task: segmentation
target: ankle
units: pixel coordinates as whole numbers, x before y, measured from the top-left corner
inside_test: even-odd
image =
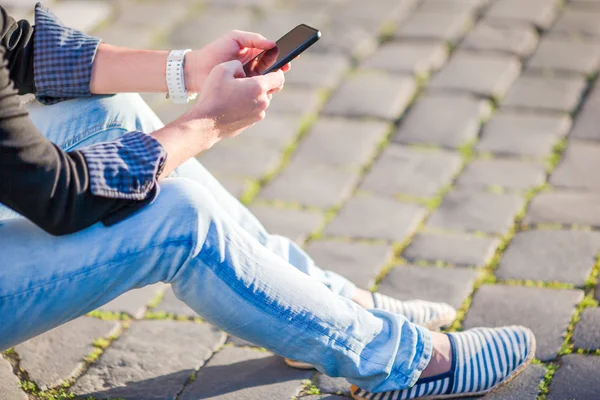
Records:
[[[351,300],[358,304],[362,307],[367,309],[372,308],[374,308],[374,303],[373,296],[371,292],[366,290],[357,288]]]
[[[435,332],[431,332],[432,336],[432,355],[429,363],[421,374],[421,378],[426,378],[442,374],[450,371],[452,364],[452,350],[449,337],[445,334]]]

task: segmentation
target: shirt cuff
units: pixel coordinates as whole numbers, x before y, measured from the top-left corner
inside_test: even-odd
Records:
[[[128,133],[117,140],[98,144],[78,150],[83,154],[87,165],[90,183],[90,189],[93,195],[110,198],[141,201],[158,196],[158,185],[157,180],[163,170],[167,155],[165,150],[160,143],[150,136],[141,132],[136,131]]]
[[[90,83],[93,63],[100,39],[87,35],[80,31],[64,26],[52,12],[38,3],[35,8],[35,26],[33,42],[34,50],[34,80],[36,88],[36,95],[39,101],[45,104],[50,104],[71,98],[91,96],[90,89]]]

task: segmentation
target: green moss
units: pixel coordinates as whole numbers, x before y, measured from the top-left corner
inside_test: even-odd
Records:
[[[380,27],[379,34],[379,40],[380,44],[387,42],[392,40],[396,31],[397,27],[397,22],[392,20],[384,20]]]
[[[546,400],[549,389],[550,384],[553,378],[556,371],[559,367],[557,363],[551,363],[546,365],[546,373],[542,381],[539,386],[539,390],[537,400]]]
[[[123,313],[112,312],[97,310],[93,310],[95,311],[92,311],[87,314],[88,316],[104,320],[110,321],[119,320],[123,321],[127,321],[131,319],[127,314]]]
[[[548,173],[552,172],[560,162],[567,145],[567,138],[561,138],[554,146],[551,154],[547,157],[545,161],[546,165],[546,169]]]
[[[163,301],[164,297],[164,291],[160,291],[162,292],[156,294],[152,300],[148,303],[148,307],[149,309],[153,309],[155,308]]]

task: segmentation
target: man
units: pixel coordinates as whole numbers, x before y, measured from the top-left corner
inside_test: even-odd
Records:
[[[346,377],[353,385],[353,396],[358,399],[407,399],[431,395],[448,396],[485,394],[510,380],[529,364],[536,351],[533,333],[522,327],[478,329],[452,334],[432,332],[454,320],[455,312],[449,305],[419,301],[402,302],[380,294],[364,291],[337,274],[319,269],[304,251],[288,239],[271,234],[192,157],[263,119],[273,95],[284,87],[283,71],[247,78],[241,66],[259,52],[275,44],[254,33],[234,31],[198,51],[146,51],[113,47],[60,24],[48,10],[37,4],[35,30],[26,21],[16,22],[2,10],[2,64],[0,68],[0,202],[6,206],[0,213],[0,350],[7,348],[97,308],[126,291],[161,281],[171,283],[177,296],[208,321],[222,329],[285,356],[290,366],[315,367],[327,375]],[[171,98],[187,102],[190,93],[200,93],[197,103],[176,121],[164,127],[138,95],[91,96],[125,92],[168,92]],[[21,106],[13,84],[23,93],[34,93],[44,105],[31,107],[31,119]]]

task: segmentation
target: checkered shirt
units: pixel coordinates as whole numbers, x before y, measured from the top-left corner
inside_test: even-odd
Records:
[[[89,89],[93,62],[100,39],[89,36],[77,30],[65,26],[47,9],[38,3],[35,8],[34,55],[34,77],[38,101],[49,105],[70,98],[92,96]],[[88,168],[91,192],[97,196],[119,199],[142,201],[152,201],[159,191],[157,179],[163,169],[167,154],[163,147],[152,137],[141,132],[130,132],[117,140],[94,145],[80,150],[84,156]]]

